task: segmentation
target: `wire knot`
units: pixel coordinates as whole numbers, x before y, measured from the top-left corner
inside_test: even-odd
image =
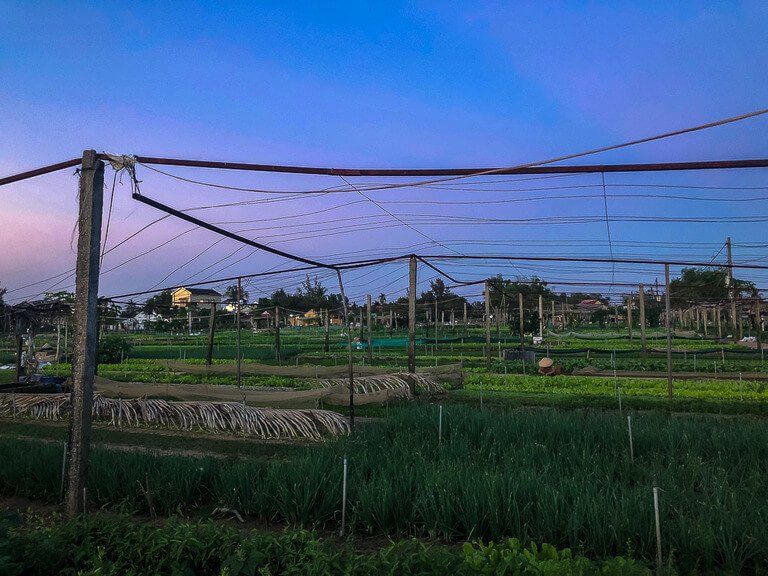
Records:
[[[104,153],[109,160],[110,164],[115,171],[119,171],[125,169],[133,173],[135,170],[135,166],[137,162],[136,156],[127,154],[121,155],[106,153]]]

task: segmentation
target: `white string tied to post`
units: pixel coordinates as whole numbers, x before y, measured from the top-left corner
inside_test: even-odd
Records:
[[[137,162],[137,159],[135,155],[123,154],[124,155],[105,153],[103,154],[109,159],[109,163],[115,171],[119,171],[125,169],[132,173],[135,172],[135,166]]]

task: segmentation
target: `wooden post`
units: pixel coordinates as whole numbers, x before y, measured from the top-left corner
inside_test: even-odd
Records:
[[[670,292],[670,268],[668,262],[665,266],[665,305],[666,309],[665,320],[665,325],[667,334],[666,338],[667,366],[667,381],[668,395],[671,400],[673,396],[672,359],[672,326],[671,315]]]
[[[638,287],[639,297],[639,314],[641,342],[641,348],[643,359],[645,359],[647,355],[646,330],[645,301],[644,290],[644,285],[640,283]]]
[[[708,336],[709,313],[709,308],[704,308],[702,311],[703,328],[704,336]]]
[[[56,349],[55,355],[56,359],[56,363],[58,363],[60,358],[60,352],[61,320],[57,318],[57,326]]]
[[[731,327],[733,340],[738,342],[737,327],[738,329],[737,320],[736,289],[734,284],[732,264],[733,265],[731,238],[727,236],[726,243],[727,261],[728,265],[727,270],[727,277],[726,277],[728,288],[730,303],[731,315]]]
[[[632,296],[628,296],[627,301],[627,316],[628,336],[631,341],[633,337],[633,325],[632,316],[633,300]]]
[[[551,321],[553,332],[555,329],[555,302],[553,299],[551,302]]]
[[[330,350],[329,342],[330,324],[329,311],[327,308],[324,312],[324,352],[328,353]]]
[[[236,365],[237,373],[237,386],[239,389],[242,385],[241,368],[241,309],[242,291],[241,280],[238,276],[237,283],[236,321],[237,326],[236,331],[236,345],[237,367]]]
[[[756,320],[756,338],[757,350],[762,351],[762,334],[761,311],[761,306],[760,295],[758,291],[755,291],[755,300],[754,304]]]
[[[538,297],[539,321],[539,337],[543,337],[544,324],[543,301],[543,297],[540,293]]]
[[[364,332],[363,315],[363,311],[361,308],[358,314],[359,326],[359,341],[362,343],[364,339]]]
[[[488,280],[484,285],[485,326],[485,349],[487,364],[487,368],[490,372],[491,364],[491,351],[490,334],[491,330],[490,319],[490,293]]]
[[[416,351],[415,340],[416,318],[416,296],[417,274],[417,261],[415,256],[411,256],[409,260],[409,280],[408,303],[408,373],[416,373]],[[410,382],[411,394],[415,393],[415,383]]]
[[[279,363],[281,356],[281,347],[280,330],[279,307],[275,305],[274,316],[275,342],[275,351],[276,359]]]
[[[206,364],[210,366],[212,364],[212,360],[214,344],[215,327],[216,307],[216,303],[211,301],[211,306],[209,318],[209,333],[207,350],[206,357]]]
[[[65,319],[64,328],[64,361],[67,362],[69,357],[68,356],[68,320]]]
[[[434,320],[434,332],[435,346],[437,345],[438,331],[438,302],[436,297],[435,301]]]
[[[718,338],[722,338],[722,329],[721,310],[720,306],[715,307],[716,320],[717,326]]]
[[[85,512],[84,496],[86,488],[92,419],[93,385],[97,359],[97,311],[100,247],[103,201],[104,163],[98,159],[95,150],[87,150],[83,153],[79,187],[79,205],[74,324],[75,328],[75,350],[72,369],[71,413],[68,439],[65,508],[66,517],[71,519]]]
[[[524,344],[524,307],[523,296],[522,292],[518,293],[519,315],[519,323],[520,345],[522,351]]]
[[[349,408],[350,428],[354,434],[355,421],[354,386],[354,370],[353,361],[352,338],[352,328],[348,308],[347,299],[345,293],[341,271],[336,269],[340,293],[342,299],[344,324],[346,325],[347,339],[348,363]]]
[[[16,335],[16,382],[20,383],[23,370],[22,362],[23,346],[23,337],[20,335]]]
[[[372,361],[372,298],[370,294],[367,295],[366,310],[367,334],[367,357],[370,365]]]

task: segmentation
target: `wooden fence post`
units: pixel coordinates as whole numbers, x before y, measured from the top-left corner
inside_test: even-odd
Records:
[[[238,276],[237,283],[236,321],[237,326],[236,337],[236,349],[237,363],[236,367],[237,371],[237,387],[241,388],[242,384],[241,365],[242,360],[241,356],[241,309],[242,291],[241,280]]]
[[[370,365],[372,362],[372,298],[370,294],[367,295],[366,310],[367,334],[367,357]]]
[[[646,329],[645,303],[644,290],[644,285],[640,283],[638,287],[639,297],[639,306],[640,324],[641,346],[642,356],[644,360],[647,356]]]
[[[212,364],[212,360],[214,343],[215,330],[216,310],[216,303],[211,301],[211,306],[209,318],[209,333],[207,350],[206,357],[206,364],[210,366]]]
[[[275,305],[274,316],[275,340],[275,349],[276,359],[279,363],[281,356],[281,347],[280,330],[279,307]]]
[[[668,263],[665,266],[665,305],[666,309],[665,320],[665,324],[667,335],[666,339],[667,367],[667,381],[668,395],[671,400],[673,396],[672,357],[672,321],[671,314],[670,291],[670,267]]]
[[[488,281],[486,281],[484,285],[485,326],[485,349],[487,365],[487,368],[490,372],[491,364],[491,355],[490,334],[491,330],[490,319],[490,294]]]
[[[67,448],[67,463],[65,509],[66,517],[70,519],[85,512],[84,496],[86,485],[91,432],[93,395],[93,383],[97,359],[97,315],[100,249],[103,201],[104,165],[93,149],[83,152],[79,189],[79,206],[74,325],[75,327],[71,401],[72,407]]]
[[[416,318],[416,296],[417,274],[417,261],[415,256],[411,256],[409,262],[409,280],[408,303],[408,373],[416,373],[416,351],[415,340]],[[410,382],[411,394],[415,393],[415,382]]]

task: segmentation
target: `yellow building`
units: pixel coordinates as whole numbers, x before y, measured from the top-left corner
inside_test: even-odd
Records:
[[[222,300],[222,295],[216,291],[211,289],[193,288],[189,288],[181,287],[172,292],[172,304],[176,307],[186,307],[190,304],[194,304],[201,308],[211,308],[213,304],[220,304]]]

